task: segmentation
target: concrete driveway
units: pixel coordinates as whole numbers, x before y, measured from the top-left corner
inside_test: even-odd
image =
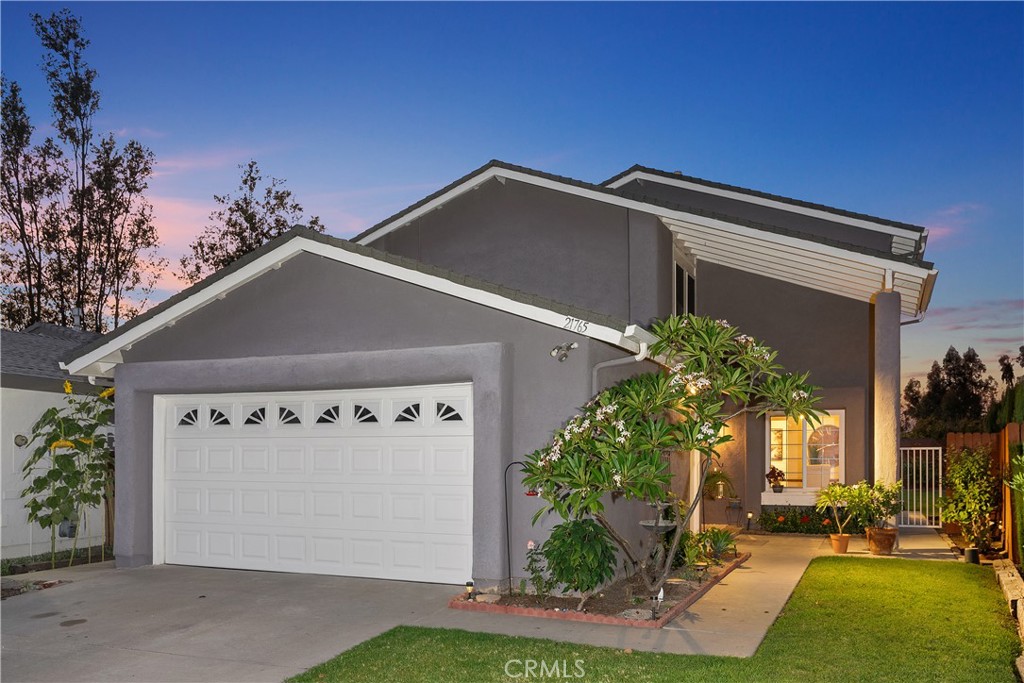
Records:
[[[461,587],[363,579],[166,566],[152,566],[116,571],[108,565],[102,568],[83,567],[31,575],[32,579],[61,578],[72,582],[14,597],[2,602],[2,673],[5,683],[19,681],[272,681],[279,682],[399,624],[420,624],[446,609],[447,600]]]

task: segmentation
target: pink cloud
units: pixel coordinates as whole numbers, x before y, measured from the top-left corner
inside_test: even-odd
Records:
[[[938,307],[930,309],[927,318],[930,324],[941,330],[950,331],[967,329],[980,330],[997,330],[1017,327],[1019,330],[1024,317],[1024,299],[1002,299],[975,303],[964,306]]]
[[[158,138],[163,138],[167,136],[166,132],[157,130],[142,126],[143,127],[123,127],[112,131],[117,138],[140,138],[147,139]]]
[[[978,203],[962,202],[936,210],[922,222],[928,229],[930,246],[942,248],[956,244],[961,236],[970,231],[980,219],[984,218],[988,211],[986,206]]]
[[[175,156],[166,156],[158,158],[153,176],[158,177],[191,171],[234,167],[256,157],[260,150],[240,148],[228,148],[194,153],[186,153]]]
[[[151,195],[148,198],[153,206],[154,222],[157,227],[163,246],[162,251],[165,256],[176,258],[186,251],[189,245],[202,230],[215,206],[213,200],[203,201],[187,198]]]

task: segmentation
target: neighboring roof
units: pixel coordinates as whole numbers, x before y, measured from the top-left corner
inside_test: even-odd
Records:
[[[871,228],[891,235],[891,249],[883,250],[742,218],[690,207],[620,189],[606,187],[493,160],[487,164],[355,237],[352,241],[367,245],[491,180],[503,183],[511,180],[655,215],[673,232],[677,247],[703,260],[862,301],[870,301],[874,292],[893,288],[901,294],[902,314],[908,318],[918,318],[927,310],[938,272],[932,263],[922,259],[924,235],[916,225],[913,229],[875,224]],[[836,216],[835,221],[851,224],[862,219]],[[793,211],[806,212],[813,210],[802,206]]]
[[[60,367],[60,361],[64,356],[87,343],[101,337],[98,333],[77,330],[47,323],[36,323],[22,331],[0,330],[0,371],[4,374],[51,379],[70,379],[69,373]]]
[[[616,345],[633,352],[641,351],[641,342],[650,343],[654,338],[644,330],[619,319],[467,276],[300,227],[296,227],[93,342],[64,355],[62,365],[73,372],[95,376],[109,376],[114,366],[122,362],[121,351],[203,306],[225,296],[230,292],[300,253],[311,253],[493,308],[562,328]],[[586,324],[572,328],[565,327],[569,319]]]

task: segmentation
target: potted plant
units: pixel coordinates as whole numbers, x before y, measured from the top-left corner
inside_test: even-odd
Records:
[[[765,476],[774,493],[780,493],[783,491],[784,487],[783,483],[786,477],[785,473],[777,467],[773,465]]]
[[[856,513],[855,507],[850,504],[850,487],[840,483],[834,482],[819,491],[816,503],[816,509],[820,512],[830,511],[832,516],[835,521],[837,533],[829,534],[834,554],[846,554],[851,536],[843,531],[845,525],[850,522]]]
[[[888,526],[888,521],[902,510],[902,481],[891,484],[880,482],[870,485],[863,481],[852,487],[851,505],[855,510],[855,514],[864,525],[869,552],[875,555],[891,555],[897,539],[898,528]]]

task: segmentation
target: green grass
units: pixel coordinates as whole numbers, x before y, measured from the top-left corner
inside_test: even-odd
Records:
[[[582,660],[583,683],[628,681],[677,682],[692,681],[842,681],[901,682],[976,681],[1015,683],[1012,662],[1021,647],[990,568],[956,563],[838,557],[815,559],[756,654],[750,659],[642,653],[525,638],[453,630],[406,627],[395,628],[289,680],[294,683],[409,681],[451,682],[528,680],[507,678],[504,670],[507,660],[543,660],[549,664],[565,661],[571,679],[576,660]],[[532,680],[545,680],[536,673]],[[523,674],[522,667],[510,672]]]

